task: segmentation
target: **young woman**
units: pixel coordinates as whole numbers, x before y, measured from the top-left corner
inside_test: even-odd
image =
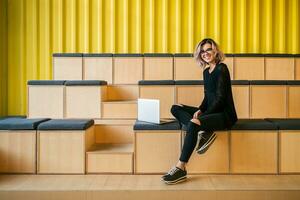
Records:
[[[220,51],[216,42],[208,38],[201,41],[197,46],[194,55],[195,60],[204,68],[203,74],[204,82],[204,98],[201,104],[198,108],[180,104],[172,105],[171,112],[180,123],[186,126],[186,134],[180,158],[176,165],[166,174],[162,178],[163,181],[168,184],[175,184],[186,180],[187,174],[185,167],[196,145],[199,133],[200,138],[198,146],[196,149],[197,153],[201,154],[205,153],[209,146],[212,144],[216,137],[214,131],[227,129],[231,128],[237,120],[237,117],[233,100],[230,75],[226,64],[222,63],[224,56],[222,52]]]

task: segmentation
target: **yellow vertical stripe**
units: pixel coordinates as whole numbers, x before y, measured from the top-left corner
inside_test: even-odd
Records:
[[[202,13],[201,18],[201,39],[206,38],[207,36],[207,20],[208,18],[207,13],[208,15],[207,8],[207,0],[202,0],[201,3],[202,1],[201,5],[201,9],[200,12]]]
[[[7,63],[8,65],[7,58],[7,53],[8,49],[7,38],[8,29],[7,18],[7,0],[3,0],[5,1],[0,1],[0,25],[1,29],[0,32],[0,44],[1,42],[0,49],[0,99],[0,116],[4,116],[7,115]]]
[[[132,43],[134,40],[136,44],[135,46],[135,50],[132,52],[137,53],[143,52],[142,51],[142,36],[141,32],[142,28],[142,24],[141,17],[142,17],[141,10],[141,0],[136,0],[136,6],[135,15],[136,23],[135,29],[136,37],[134,38],[132,38]],[[134,26],[134,24],[131,25]]]
[[[65,28],[64,35],[65,33],[64,39],[65,37],[64,43],[66,53],[67,52],[76,52],[76,13],[76,0],[65,0],[64,3],[65,12],[64,23]]]
[[[150,0],[149,3],[149,35],[150,33],[149,38],[149,53],[154,53],[155,51],[155,40],[154,42],[155,36],[155,9],[154,11],[155,2],[154,0]]]
[[[162,48],[161,52],[163,53],[167,53],[168,51],[168,42],[167,38],[168,34],[168,0],[162,0],[162,41],[161,39],[162,44]]]
[[[52,0],[52,28],[51,26],[52,32],[52,44],[53,52],[56,53],[63,52],[63,5],[61,0]]]
[[[214,0],[214,23],[213,21],[214,27],[214,35],[213,33],[214,37],[212,38],[214,38],[216,42],[221,44],[220,37],[220,33],[221,35],[220,30],[220,0]]]
[[[79,0],[77,3],[78,14],[77,15],[77,21],[79,22],[77,28],[78,35],[77,36],[77,42],[78,46],[77,48],[77,52],[88,53],[89,51],[89,0]]]
[[[8,89],[8,114],[11,115],[25,114],[24,111],[26,108],[25,101],[26,95],[25,97],[26,90],[24,90],[25,84],[26,73],[24,65],[26,64],[25,55],[25,34],[26,36],[25,27],[25,5],[24,1],[11,0],[8,9],[8,21],[9,19],[8,28]],[[15,37],[10,37],[13,35]]]
[[[299,55],[300,51],[300,27],[299,29],[300,23],[300,13],[299,15],[300,9],[300,1],[298,0],[293,0],[291,1],[291,5],[292,5],[290,10],[292,14],[290,18],[288,19],[292,22],[290,27],[288,27],[292,29],[286,33],[289,33],[291,37],[287,37],[293,42],[289,43],[291,46],[290,50],[291,49],[290,53],[294,53],[294,54],[298,53]]]
[[[180,0],[176,0],[176,12],[175,10],[176,16],[176,41],[175,39],[176,46],[176,50],[174,51],[178,52],[182,52],[181,49],[181,2]]]
[[[40,1],[39,8],[39,30],[38,35],[39,33],[39,39],[38,44],[39,44],[38,48],[39,52],[39,61],[40,71],[39,78],[44,80],[45,79],[50,79],[51,77],[51,70],[52,64],[51,64],[50,43],[50,0],[46,0],[44,1]]]
[[[101,0],[92,0],[91,4],[91,8],[92,8],[90,12],[91,12],[91,28],[90,26],[91,32],[91,43],[90,41],[91,48],[91,52],[97,53],[102,52],[103,52],[103,39],[102,41],[103,36],[102,32],[103,32],[103,8],[103,1]]]
[[[194,44],[195,46],[194,41],[194,0],[189,0],[188,3],[188,23],[189,21],[188,26],[188,48],[187,52],[193,52]]]

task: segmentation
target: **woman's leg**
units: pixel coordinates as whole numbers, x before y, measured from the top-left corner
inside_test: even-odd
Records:
[[[186,127],[190,121],[193,117],[193,114],[198,110],[200,110],[196,107],[193,107],[185,105],[179,106],[181,105],[173,105],[171,109],[171,112],[172,114],[180,123],[185,125]]]
[[[199,117],[200,122],[200,126],[192,122],[189,122],[187,128],[186,136],[185,137],[181,155],[179,160],[182,162],[187,163],[196,145],[197,141],[198,133],[201,130],[206,131],[210,131],[222,130],[226,129],[224,113],[215,113]]]

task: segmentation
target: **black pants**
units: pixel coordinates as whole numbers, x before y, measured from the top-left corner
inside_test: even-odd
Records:
[[[198,133],[200,130],[205,131],[211,131],[222,130],[226,129],[226,125],[225,120],[224,113],[217,113],[205,115],[198,118],[199,119],[201,124],[200,126],[190,121],[193,117],[193,114],[200,108],[183,105],[183,107],[177,105],[173,105],[171,109],[171,112],[176,119],[187,128],[183,146],[180,158],[179,160],[183,162],[188,162],[189,159],[196,145],[198,136]]]

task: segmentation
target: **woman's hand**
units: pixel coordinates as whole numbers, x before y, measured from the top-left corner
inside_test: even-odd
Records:
[[[193,116],[193,119],[198,119],[198,116],[201,115],[201,110],[199,110],[195,112]]]
[[[191,119],[191,123],[192,122],[200,126],[201,124],[199,119],[193,119],[195,118]]]

